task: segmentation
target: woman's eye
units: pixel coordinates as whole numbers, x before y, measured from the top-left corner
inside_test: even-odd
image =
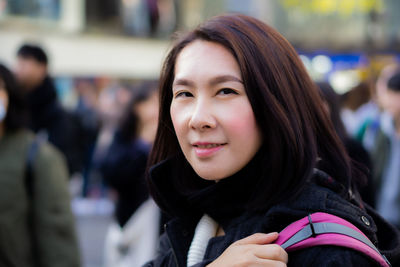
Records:
[[[239,94],[237,92],[232,89],[228,88],[225,88],[220,90],[219,89],[218,94],[221,95],[235,94]]]
[[[175,98],[182,97],[192,97],[193,95],[189,92],[182,91],[184,92],[180,92],[175,95]]]

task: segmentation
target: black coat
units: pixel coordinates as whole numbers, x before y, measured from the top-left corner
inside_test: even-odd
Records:
[[[116,207],[116,219],[122,228],[136,210],[148,197],[148,193],[144,176],[146,168],[147,160],[150,149],[150,145],[138,139],[128,143],[124,142],[117,133],[104,159],[101,164],[100,170],[107,184],[118,193],[118,199]]]
[[[63,153],[66,158],[70,174],[82,171],[83,163],[88,144],[87,143],[87,137],[84,132],[80,119],[76,114],[66,111],[61,105],[57,98],[56,91],[52,80],[50,77],[46,77],[40,85],[30,92],[27,96],[28,105],[30,113],[30,119],[29,128],[36,133],[41,132],[45,132],[48,137],[48,141],[58,148]]]
[[[399,266],[400,248],[398,231],[386,222],[369,207],[363,208],[353,204],[341,197],[341,192],[335,192],[337,188],[323,175],[317,173],[317,177],[307,184],[302,192],[295,198],[289,201],[285,201],[272,207],[268,211],[260,213],[245,213],[222,224],[226,235],[213,238],[209,241],[203,262],[195,265],[196,267],[205,266],[222,254],[233,242],[258,232],[266,233],[273,232],[278,232],[291,223],[304,217],[313,212],[326,212],[340,217],[350,222],[360,229],[384,254],[394,266]],[[188,250],[194,234],[194,230],[202,214],[195,216],[177,217],[165,225],[165,233],[161,236],[160,245],[157,258],[146,265],[146,267],[157,266],[186,266]],[[289,266],[376,266],[367,256],[347,248],[331,246],[318,246],[289,253]],[[163,176],[166,172],[161,165],[152,170],[151,178],[153,183],[158,183],[159,188],[172,188],[167,184],[172,181]],[[174,193],[164,196],[163,202],[174,201]]]

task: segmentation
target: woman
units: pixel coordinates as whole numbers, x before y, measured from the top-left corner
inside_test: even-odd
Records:
[[[317,211],[332,213],[351,222],[359,228],[374,242],[384,234],[380,248],[390,260],[397,262],[399,255],[398,233],[371,210],[365,211],[353,196],[350,186],[352,176],[356,173],[325,111],[316,86],[311,80],[294,49],[279,33],[256,19],[242,15],[229,15],[212,18],[181,38],[167,55],[160,78],[160,112],[158,128],[150,163],[154,166],[150,169],[149,184],[151,193],[159,206],[173,218],[166,226],[166,233],[161,238],[160,255],[147,266],[287,266],[355,266],[372,266],[373,262],[360,253],[340,247],[324,246],[309,248],[288,254],[280,247],[271,243],[277,238],[277,233],[292,222]],[[324,171],[316,170],[321,165]]]
[[[0,266],[38,266],[67,267],[80,266],[78,246],[74,226],[74,219],[70,209],[70,201],[68,189],[68,177],[66,164],[62,155],[47,143],[36,140],[33,134],[24,129],[25,122],[24,109],[24,103],[18,91],[14,77],[8,69],[0,64],[0,205],[1,209],[0,222]]]
[[[155,136],[158,118],[158,101],[157,82],[148,81],[143,83],[137,88],[137,93],[133,95],[127,107],[118,129],[101,165],[101,171],[106,182],[117,195],[117,199],[115,215],[118,224],[111,224],[107,233],[105,249],[105,266],[140,266],[154,257],[160,230],[160,211],[148,195],[145,178],[145,172],[150,149]]]
[[[127,107],[112,143],[102,163],[101,168],[102,175],[106,182],[118,195],[118,201],[116,207],[116,218],[120,226],[123,227],[135,211],[148,197],[144,176],[149,152],[154,139],[158,116],[157,87],[157,83],[153,82],[146,82],[141,85],[137,94],[133,95],[131,100]]]

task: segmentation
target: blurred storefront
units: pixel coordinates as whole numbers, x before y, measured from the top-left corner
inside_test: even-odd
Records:
[[[303,57],[305,64],[311,63],[309,70],[315,79],[337,79],[339,85],[342,78],[337,78],[343,71],[373,67],[378,69],[388,61],[397,61],[400,50],[400,1],[393,0],[207,0],[21,0],[0,0],[0,60],[12,66],[16,49],[24,41],[40,42],[48,51],[51,57],[51,70],[54,75],[71,77],[82,76],[87,77],[104,76],[133,79],[157,78],[162,61],[168,49],[171,34],[176,31],[181,31],[193,27],[205,19],[221,13],[236,12],[247,14],[263,20],[279,30],[296,48]],[[349,73],[350,78],[355,73]]]

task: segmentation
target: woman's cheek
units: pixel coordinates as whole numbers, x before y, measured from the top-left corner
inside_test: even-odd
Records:
[[[185,131],[188,126],[188,115],[187,108],[183,107],[178,104],[174,104],[176,105],[171,105],[170,114],[171,114],[171,118],[175,131],[178,136],[179,139],[181,136]]]
[[[224,128],[227,130],[229,129],[230,135],[240,136],[242,135],[247,136],[249,131],[256,130],[256,125],[254,115],[252,110],[246,105],[237,105],[231,109],[225,110],[224,114],[225,114],[223,119],[225,126]]]

